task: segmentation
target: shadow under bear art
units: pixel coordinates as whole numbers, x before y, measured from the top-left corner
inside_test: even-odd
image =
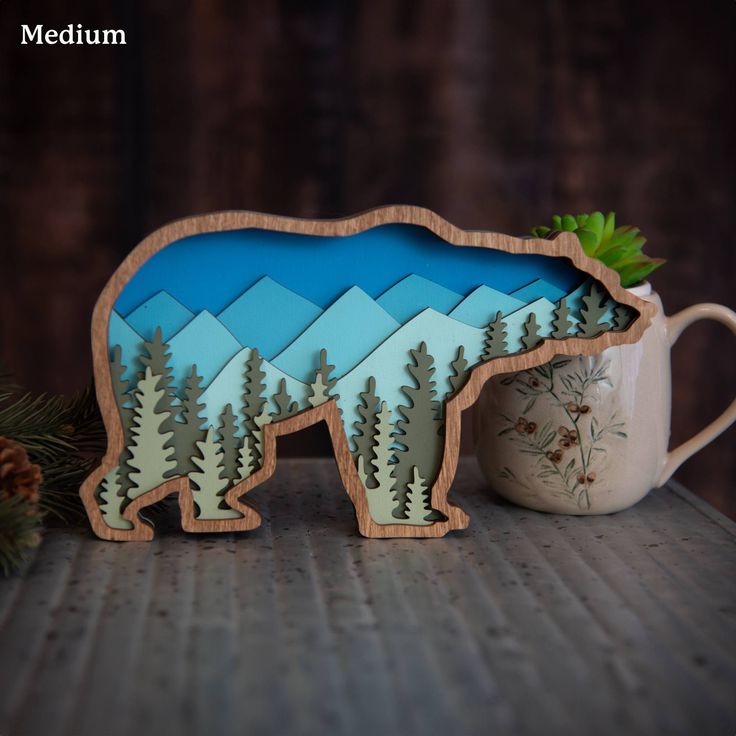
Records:
[[[404,206],[380,208],[348,219],[327,221],[290,219],[245,212],[230,212],[189,218],[164,227],[145,239],[117,270],[97,302],[93,320],[93,345],[97,391],[108,434],[108,453],[80,489],[95,534],[110,540],[149,540],[154,530],[138,513],[170,493],[178,493],[183,528],[188,531],[239,531],[259,527],[261,515],[241,497],[275,472],[275,438],[324,420],[328,425],[341,478],[355,506],[361,534],[372,537],[428,537],[467,527],[468,515],[446,499],[457,466],[461,411],[472,404],[489,376],[539,366],[559,354],[595,354],[612,345],[637,341],[649,323],[651,306],[622,289],[614,272],[584,254],[573,234],[559,233],[549,239],[519,239],[495,233],[461,231],[426,209]]]

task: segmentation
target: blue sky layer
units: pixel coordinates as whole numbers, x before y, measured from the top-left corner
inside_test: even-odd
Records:
[[[374,299],[409,274],[417,274],[464,296],[481,283],[507,292],[541,278],[567,292],[580,283],[580,272],[566,259],[540,255],[512,254],[491,249],[450,245],[424,228],[411,225],[386,225],[345,237],[325,237],[271,232],[254,229],[195,235],[176,241],[149,259],[132,278],[118,298],[115,307],[120,314],[127,314],[163,289],[195,313],[205,309],[216,315],[266,274],[323,309],[355,284]]]
[[[321,309],[306,299],[282,286],[269,277],[264,277],[221,312],[218,317],[243,346],[257,347],[264,358],[270,359],[286,348],[293,339],[304,331],[322,313]]]
[[[411,274],[384,292],[376,301],[382,307],[402,325],[428,307],[446,315],[462,300],[463,296],[434,282],[415,274]]]

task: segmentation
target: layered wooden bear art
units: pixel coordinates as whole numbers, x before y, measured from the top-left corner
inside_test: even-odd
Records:
[[[584,255],[573,233],[559,233],[547,239],[517,238],[490,232],[462,231],[426,209],[393,205],[341,220],[301,220],[244,212],[227,212],[189,218],[161,228],[140,243],[114,274],[96,304],[92,327],[96,388],[108,436],[108,453],[80,489],[95,534],[109,540],[149,540],[155,532],[141,511],[170,494],[177,494],[183,529],[194,532],[242,531],[259,527],[262,517],[246,499],[249,491],[272,475],[276,466],[276,438],[321,421],[327,422],[341,479],[355,507],[360,533],[370,537],[434,537],[468,526],[468,516],[447,498],[458,460],[461,412],[475,401],[484,382],[493,374],[532,369],[560,355],[595,354],[610,346],[637,341],[650,321],[652,306],[619,287],[616,273]]]

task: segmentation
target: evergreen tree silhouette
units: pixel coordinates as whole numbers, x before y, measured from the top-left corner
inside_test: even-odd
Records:
[[[486,329],[485,347],[482,356],[482,360],[485,361],[507,354],[508,352],[506,324],[502,319],[502,312],[498,310],[495,320],[490,323]]]
[[[581,318],[578,330],[578,335],[587,338],[593,338],[597,336],[608,329],[608,324],[600,322],[605,312],[605,297],[603,292],[595,282],[592,284],[588,295],[583,297],[583,305],[581,308]]]
[[[414,466],[412,480],[408,485],[407,504],[407,517],[408,523],[415,525],[427,525],[432,522],[430,518],[432,510],[429,500],[429,493],[425,481],[419,473],[417,468]]]
[[[245,373],[244,392],[242,398],[242,414],[243,428],[251,449],[253,456],[252,460],[254,469],[260,467],[262,460],[260,452],[256,447],[255,433],[257,429],[255,418],[263,413],[267,405],[265,378],[266,374],[263,370],[263,359],[255,347],[245,363]]]
[[[203,519],[221,519],[242,517],[240,513],[228,507],[223,498],[230,481],[225,477],[223,462],[223,449],[215,440],[213,429],[211,425],[207,430],[204,440],[197,442],[196,448],[197,452],[193,458],[193,462],[197,468],[189,477],[191,482],[192,496],[197,507],[196,518]]]
[[[178,427],[177,419],[182,407],[176,403],[176,388],[172,374],[173,370],[169,364],[171,356],[168,344],[163,340],[161,327],[156,327],[153,340],[144,342],[146,354],[141,355],[140,361],[144,368],[150,367],[153,375],[158,377],[159,381],[157,387],[164,390],[156,410],[167,415],[162,431],[171,433],[171,437],[166,448],[176,449],[176,434]],[[176,476],[176,468],[173,468],[167,477]]]
[[[278,409],[270,414],[274,421],[279,421],[294,415],[298,412],[298,406],[297,402],[293,401],[286,387],[286,381],[283,377],[279,382],[279,391],[272,397]]]
[[[464,355],[464,346],[459,346],[455,360],[451,364],[452,373],[449,379],[451,387],[451,391],[447,394],[446,399],[451,397],[460,389],[464,386],[467,381],[469,375],[467,371],[468,362]]]
[[[222,463],[224,474],[227,480],[231,482],[235,482],[238,476],[239,444],[236,434],[237,428],[237,420],[232,408],[231,404],[227,404],[224,408],[220,416],[220,423],[218,429],[218,437],[222,451]]]
[[[360,402],[356,408],[361,419],[353,423],[356,431],[352,438],[356,447],[356,458],[364,458],[364,467],[366,474],[367,488],[375,488],[376,484],[373,467],[373,463],[375,459],[376,425],[378,421],[378,407],[380,402],[375,392],[375,378],[371,376],[367,381],[367,390],[359,394]]]
[[[128,475],[132,486],[128,492],[128,497],[133,499],[163,483],[177,469],[172,444],[173,432],[162,429],[171,415],[165,411],[161,412],[157,410],[165,390],[160,387],[160,376],[153,375],[151,367],[147,365],[143,379],[139,380],[134,396],[135,402],[129,465],[132,469]]]
[[[119,477],[119,492],[124,498],[131,486],[128,462],[130,458],[130,448],[132,440],[132,426],[134,414],[132,403],[133,397],[128,393],[129,383],[124,377],[127,366],[122,364],[122,349],[119,344],[113,347],[113,356],[110,363],[113,389],[120,418],[123,432],[123,447],[118,460],[121,470]]]
[[[570,311],[567,305],[566,299],[564,296],[560,301],[559,306],[553,311],[554,319],[552,323],[553,329],[551,337],[555,339],[563,339],[569,336],[571,327],[573,326],[570,316]]]
[[[177,474],[186,475],[196,469],[192,459],[195,453],[196,443],[204,438],[205,432],[203,428],[204,420],[202,416],[205,406],[200,400],[203,393],[200,383],[202,379],[198,374],[196,365],[192,365],[190,375],[186,378],[181,416],[182,420],[176,428],[176,436]]]
[[[395,476],[399,503],[399,509],[393,514],[398,518],[405,518],[406,502],[409,484],[413,479],[415,466],[430,485],[434,482],[442,461],[444,439],[441,435],[442,425],[439,403],[436,398],[433,361],[432,356],[428,353],[426,343],[422,342],[417,350],[410,350],[413,362],[408,364],[407,368],[416,385],[410,386],[402,386],[402,390],[408,400],[408,404],[399,406],[398,411],[401,417],[396,424],[395,439],[397,443]]]
[[[332,394],[338,379],[330,377],[336,366],[327,363],[327,353],[326,349],[321,349],[320,354],[320,364],[315,373],[315,379],[310,385],[310,390],[311,394],[308,399],[311,406],[315,407],[327,402],[332,397],[339,398],[339,396]]]
[[[529,350],[541,343],[543,338],[539,335],[539,326],[536,320],[536,315],[532,311],[529,315],[524,325],[524,334],[522,338],[522,343],[525,349]]]

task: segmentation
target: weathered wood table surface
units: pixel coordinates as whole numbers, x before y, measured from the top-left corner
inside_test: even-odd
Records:
[[[0,735],[5,736],[61,735],[310,734],[489,734],[686,734],[734,736],[736,728],[736,526],[676,484],[654,492],[634,509],[609,517],[553,517],[514,507],[490,496],[473,461],[464,461],[451,495],[471,514],[471,529],[437,540],[369,540],[358,537],[350,506],[330,461],[282,461],[274,479],[250,494],[266,517],[262,529],[239,536],[193,536],[165,527],[152,544],[98,542],[87,529],[50,531],[25,577],[0,581]]]

